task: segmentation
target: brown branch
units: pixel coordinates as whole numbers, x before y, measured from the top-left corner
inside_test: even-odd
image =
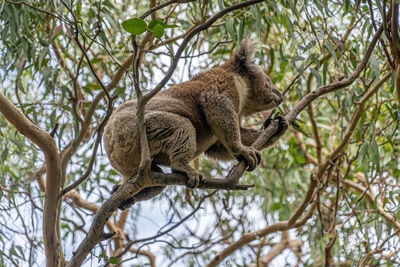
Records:
[[[141,159],[137,173],[136,179],[141,179],[145,175],[146,180],[150,169],[151,159],[150,151],[147,137],[146,133],[146,129],[144,119],[144,113],[146,102],[141,91],[139,83],[139,67],[142,55],[143,55],[142,51],[143,47],[139,47],[136,41],[135,35],[132,35],[133,58],[134,58],[132,66],[133,79],[134,87],[136,93],[137,99],[137,109],[136,114],[137,122],[139,133],[139,139],[141,155]],[[147,39],[149,35],[146,35],[145,39]]]
[[[391,24],[391,45],[392,53],[394,57],[395,66],[396,70],[395,75],[395,86],[397,97],[398,103],[400,106],[400,47],[399,26],[399,3],[396,1],[392,1],[392,11],[391,15],[392,19]]]
[[[147,11],[142,15],[138,18],[144,19],[149,15],[156,11],[165,7],[172,4],[179,3],[177,4],[183,3],[187,3],[197,1],[195,0],[170,0],[168,1],[163,3],[158,5],[158,6],[153,7]]]
[[[319,164],[322,162],[322,158],[321,154],[322,146],[321,140],[319,135],[317,123],[315,119],[313,107],[313,106],[311,102],[308,107],[308,112],[312,127],[314,136],[316,143],[316,149],[318,162]],[[309,93],[311,89],[311,83],[313,75],[314,74],[310,73],[308,78],[307,85],[307,92]]]
[[[19,110],[0,92],[0,111],[8,121],[16,127],[20,133],[39,146],[45,156],[46,166],[46,187],[45,202],[43,214],[43,237],[44,241],[47,266],[58,266],[60,260],[59,249],[59,241],[57,238],[56,223],[58,201],[58,196],[60,189],[60,159],[57,146],[53,137],[52,138],[48,132],[42,130],[26,118],[24,114]]]
[[[391,24],[391,28],[392,46],[393,48],[392,52],[395,60],[395,62],[396,67],[400,62],[400,47],[399,26],[399,3],[396,1],[392,1],[392,12],[391,16],[392,20]]]
[[[379,40],[381,44],[383,50],[388,62],[392,69],[394,69],[394,65],[390,57],[390,55],[382,38],[381,36],[379,39]],[[373,26],[375,31],[377,31],[377,28],[376,23],[374,17],[374,13],[373,9],[372,2],[371,0],[366,1],[368,2],[370,12],[371,20]],[[384,27],[386,27],[385,24],[384,25],[383,23]],[[384,11],[385,13],[385,10]]]
[[[145,251],[141,249],[136,249],[130,248],[129,250],[130,252],[145,256],[149,259],[150,265],[151,267],[155,267],[156,266],[155,263],[155,255],[149,251]]]
[[[290,240],[289,239],[288,233],[287,231],[283,231],[282,234],[281,241],[278,243],[272,246],[269,252],[261,258],[260,262],[260,266],[268,266],[269,263],[277,256],[282,253],[282,251],[288,247],[289,245]]]

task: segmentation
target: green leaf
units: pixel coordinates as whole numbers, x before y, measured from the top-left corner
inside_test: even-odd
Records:
[[[226,24],[225,25],[228,33],[232,39],[236,42],[237,38],[236,39],[236,34],[234,26],[234,19],[230,17],[228,17],[226,21]]]
[[[367,154],[369,147],[368,143],[364,142],[361,146],[360,150],[359,157],[361,160],[365,160],[364,159]]]
[[[1,154],[1,159],[3,163],[7,158],[8,156],[8,148],[6,147]]]
[[[303,97],[303,95],[299,86],[296,86],[296,91],[299,98],[300,99],[304,98]]]
[[[103,258],[105,255],[105,250],[103,250],[99,256],[101,258]]]
[[[90,89],[91,90],[100,90],[102,89],[101,85],[92,83],[88,83],[86,87]]]
[[[161,38],[164,34],[164,27],[160,24],[156,24],[153,29],[153,33],[156,38]]]
[[[175,24],[167,25],[163,24],[163,27],[166,28],[175,28],[179,27],[179,26]]]
[[[110,257],[109,260],[110,263],[113,264],[119,264],[119,262],[117,258],[115,257]]]
[[[325,47],[326,45],[326,47],[329,51],[330,53],[333,57],[335,61],[336,66],[340,65],[339,64],[339,62],[337,58],[336,53],[334,50],[333,46],[332,45],[329,41],[327,41]]]
[[[244,37],[246,23],[244,22],[246,21],[245,18],[241,20],[239,29],[238,31],[239,41],[240,43],[243,39],[243,35]]]
[[[372,154],[372,160],[376,165],[377,166],[377,170],[380,171],[380,164],[379,149],[375,140],[374,140],[371,146]]]
[[[372,53],[370,57],[370,62],[372,69],[372,75],[373,77],[378,78],[380,74],[379,64],[377,60],[377,58],[375,54],[376,53]]]
[[[164,23],[162,19],[155,19],[151,21],[148,25],[148,29],[153,30],[156,25],[159,25],[164,26]]]
[[[131,18],[133,19],[129,19],[122,22],[122,27],[127,31],[130,33],[137,35],[142,33],[146,31],[147,27],[147,23],[143,20],[138,18]]]
[[[317,85],[320,86],[322,82],[322,78],[318,71],[312,68],[310,70],[313,75],[313,77],[314,75],[317,81]]]

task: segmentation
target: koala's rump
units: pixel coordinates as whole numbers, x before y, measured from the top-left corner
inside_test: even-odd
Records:
[[[140,161],[140,144],[136,117],[131,109],[119,109],[115,110],[106,127],[104,135],[104,141],[105,149],[111,163],[111,165],[125,177],[129,177],[135,174]]]

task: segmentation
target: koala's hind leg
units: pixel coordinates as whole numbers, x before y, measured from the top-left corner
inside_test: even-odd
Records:
[[[188,178],[187,186],[192,188],[198,186],[201,179],[201,175],[188,164],[194,158],[196,150],[196,133],[194,128],[190,122],[188,123],[180,124],[180,127],[174,131],[174,134],[170,138],[167,145],[168,154],[171,162],[170,166],[173,172],[180,172],[186,174]]]
[[[146,119],[146,126],[150,149],[156,163],[159,164],[159,159],[156,154],[160,153],[168,156],[169,164],[173,172],[177,172],[184,173],[188,178],[187,187],[197,187],[200,182],[200,174],[189,165],[189,162],[194,159],[196,150],[196,132],[194,127],[188,119],[172,113],[164,112],[152,112]]]

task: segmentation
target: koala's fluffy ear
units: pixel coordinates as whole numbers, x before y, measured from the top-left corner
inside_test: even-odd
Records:
[[[246,38],[241,44],[238,50],[234,56],[233,57],[233,63],[236,69],[240,71],[245,71],[251,69],[254,65],[254,57],[253,59],[257,46],[257,42],[249,38]]]

